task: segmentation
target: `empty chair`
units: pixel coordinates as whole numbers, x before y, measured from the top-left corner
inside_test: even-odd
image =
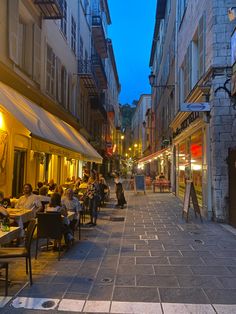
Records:
[[[47,247],[48,249],[48,245],[49,239],[57,240],[58,242],[58,260],[60,260],[61,246],[61,242],[63,235],[63,224],[61,216],[61,214],[56,212],[48,213],[44,213],[39,212],[37,215],[38,222],[37,227],[36,249],[35,259],[36,258],[37,260],[38,249],[38,245],[39,239],[47,239]]]
[[[15,248],[11,247],[7,248],[9,247],[0,248],[0,259],[8,260],[14,258],[20,258],[22,257],[26,259],[26,274],[30,273],[29,274],[29,278],[30,284],[31,286],[33,282],[32,280],[32,276],[31,255],[31,245],[33,236],[36,226],[36,219],[32,219],[29,223],[25,234],[25,246],[23,247],[17,247]]]

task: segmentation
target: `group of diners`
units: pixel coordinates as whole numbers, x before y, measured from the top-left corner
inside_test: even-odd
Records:
[[[92,172],[89,177],[84,177],[83,180],[79,179],[75,182],[73,190],[71,187],[67,188],[63,185],[58,185],[54,183],[54,180],[50,180],[48,185],[39,182],[36,189],[33,190],[31,184],[27,183],[23,185],[23,194],[18,199],[14,199],[14,203],[11,203],[10,198],[5,198],[3,193],[0,190],[0,219],[2,214],[2,216],[7,215],[6,207],[13,207],[17,209],[25,209],[33,211],[33,216],[36,217],[38,212],[55,212],[60,213],[63,221],[63,231],[66,244],[67,243],[72,242],[74,233],[80,222],[80,215],[85,205],[85,207],[89,210],[90,218],[88,225],[95,226],[97,222],[98,211],[98,207],[104,203],[106,190],[108,187],[103,177],[96,172]],[[68,212],[73,212],[73,218],[68,219]],[[17,224],[14,220],[12,223]],[[24,224],[22,228],[26,227]]]

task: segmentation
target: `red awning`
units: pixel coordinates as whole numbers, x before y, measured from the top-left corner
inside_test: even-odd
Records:
[[[138,160],[138,163],[147,163],[152,161],[162,154],[163,153],[169,150],[170,150],[169,146],[168,148],[163,149],[149,155],[142,158]]]

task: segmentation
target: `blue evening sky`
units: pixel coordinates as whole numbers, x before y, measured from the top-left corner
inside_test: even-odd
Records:
[[[150,93],[150,87],[148,81],[148,75],[150,74],[149,63],[154,28],[156,5],[156,0],[110,0],[108,1],[112,23],[109,27],[109,36],[112,40],[121,87],[120,102],[122,104],[129,103],[131,104],[134,99],[138,100],[141,94],[146,93]]]

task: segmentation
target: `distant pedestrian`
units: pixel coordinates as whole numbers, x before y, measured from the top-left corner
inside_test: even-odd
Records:
[[[124,190],[122,184],[121,178],[117,175],[115,177],[114,183],[115,181],[115,189],[117,200],[116,208],[117,207],[119,207],[123,209],[125,204],[127,203],[125,199],[124,192]]]

